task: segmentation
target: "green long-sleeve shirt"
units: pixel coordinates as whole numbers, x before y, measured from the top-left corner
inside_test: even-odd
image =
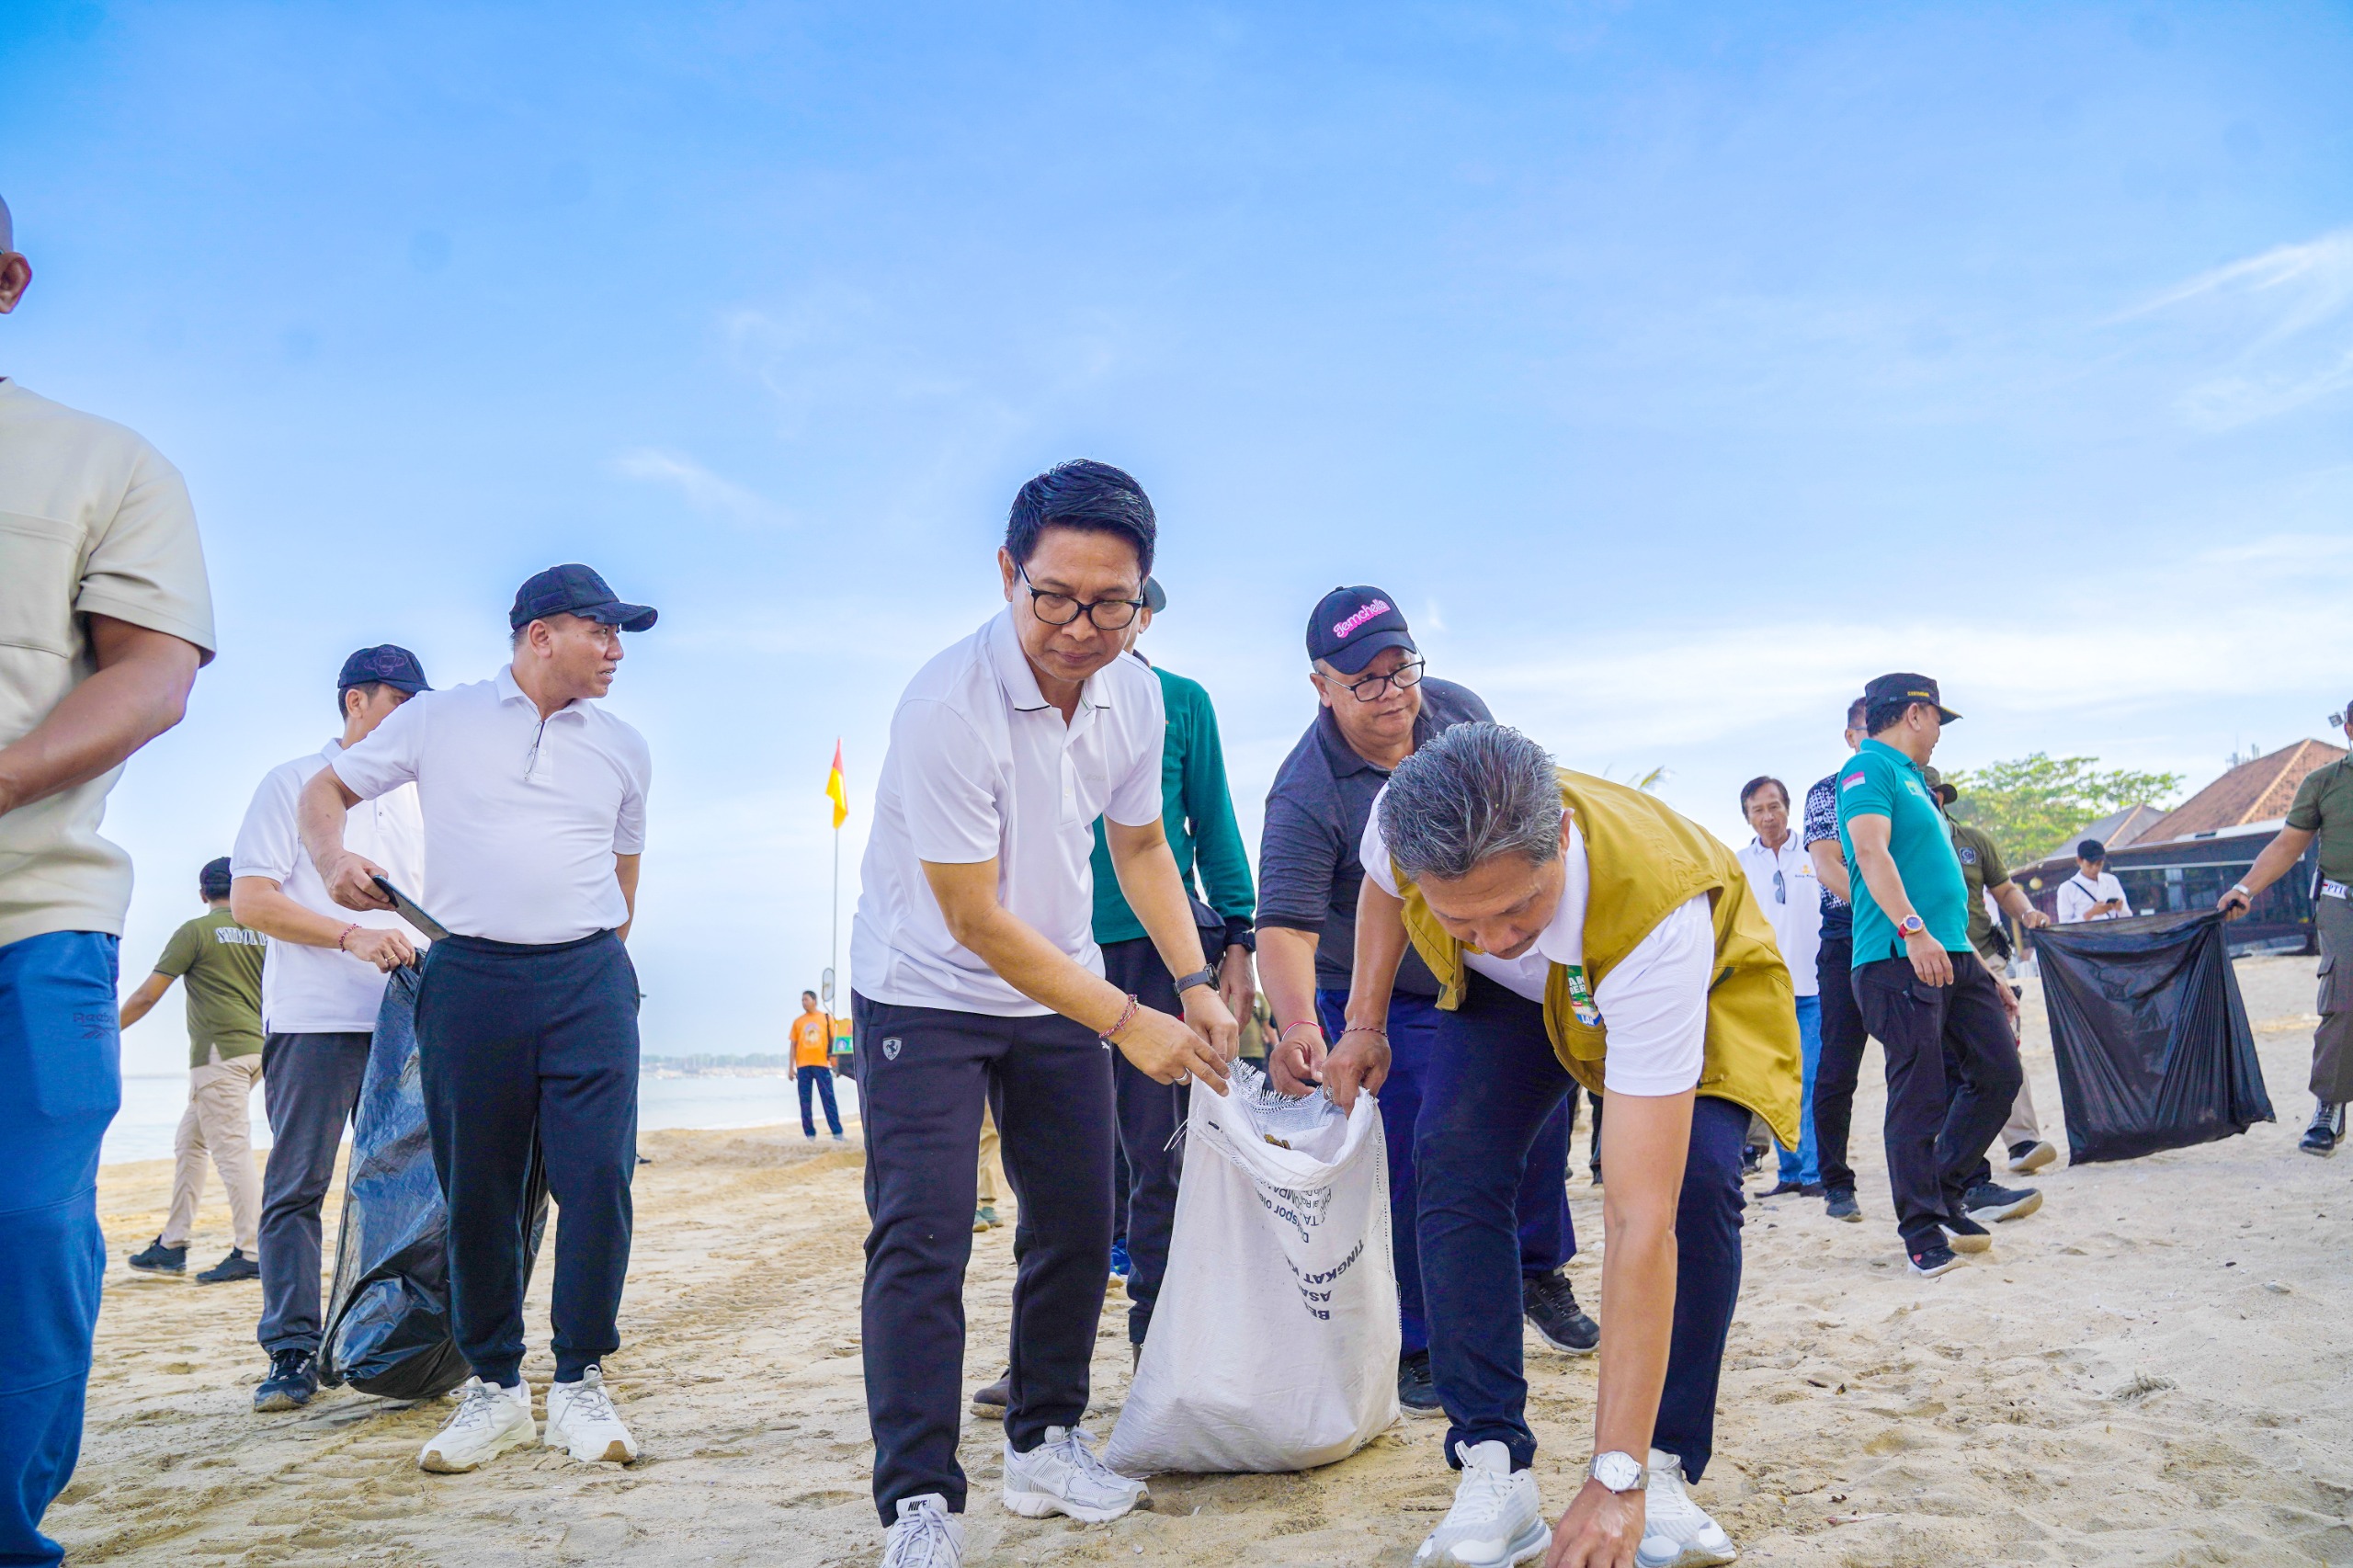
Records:
[[[1163,776],[1164,827],[1183,884],[1226,920],[1229,932],[1248,932],[1256,904],[1254,881],[1232,803],[1215,712],[1207,691],[1196,682],[1154,666],[1162,687],[1166,720]],[[1131,940],[1147,935],[1120,892],[1100,819],[1095,825],[1093,929],[1097,943]]]

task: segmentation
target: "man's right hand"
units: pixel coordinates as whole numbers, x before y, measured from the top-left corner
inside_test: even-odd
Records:
[[[2235,886],[2224,892],[2215,907],[2224,915],[2226,920],[2234,920],[2245,916],[2251,907],[2251,896]]]
[[[1135,1016],[1114,1044],[1138,1070],[1160,1084],[1173,1084],[1188,1080],[1204,1084],[1222,1096],[1227,1092],[1225,1064],[1211,1043],[1181,1020],[1159,1010],[1138,1006]]]
[[[321,872],[331,899],[342,907],[361,911],[392,910],[392,902],[379,889],[372,879],[382,874],[382,869],[356,853],[346,850]]]
[[[1904,939],[1905,949],[1916,976],[1923,983],[1940,988],[1953,983],[1954,974],[1950,956],[1931,934],[1924,930],[1908,935]]]
[[[1352,1111],[1359,1089],[1377,1095],[1383,1085],[1392,1059],[1390,1045],[1383,1035],[1354,1028],[1345,1031],[1324,1063],[1324,1085],[1333,1102],[1344,1111]]]
[[[413,961],[415,956],[415,946],[405,934],[398,930],[360,926],[347,933],[343,941],[344,950],[388,973]]]
[[[1309,1022],[1294,1026],[1269,1053],[1267,1073],[1270,1082],[1277,1091],[1291,1097],[1302,1097],[1313,1093],[1320,1086],[1328,1050],[1319,1024]]]

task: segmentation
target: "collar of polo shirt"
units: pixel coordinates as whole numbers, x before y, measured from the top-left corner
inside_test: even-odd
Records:
[[[537,710],[536,702],[519,686],[515,679],[511,664],[501,668],[495,678],[495,687],[501,702],[519,702]],[[585,710],[585,699],[574,698],[548,717],[552,718]]]
[[[991,659],[1016,711],[1034,711],[1051,707],[1039,687],[1034,668],[1022,650],[1012,619],[1012,608],[1008,605],[990,624],[987,644]],[[1098,670],[1081,684],[1079,706],[1089,709],[1109,709],[1108,692]]]

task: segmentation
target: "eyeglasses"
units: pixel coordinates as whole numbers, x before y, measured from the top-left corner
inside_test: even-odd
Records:
[[[1409,689],[1419,684],[1424,677],[1427,661],[1419,658],[1404,662],[1388,675],[1369,676],[1352,683],[1342,682],[1328,675],[1322,677],[1352,693],[1359,703],[1380,699],[1392,686],[1401,690]]]
[[[1787,904],[1787,892],[1785,873],[1780,869],[1776,869],[1773,879],[1773,886],[1777,903]]]
[[[1146,606],[1144,598],[1082,601],[1072,596],[1042,590],[1030,584],[1023,568],[1020,574],[1023,585],[1032,596],[1033,613],[1045,624],[1059,627],[1072,624],[1084,613],[1095,628],[1106,631],[1126,630]]]

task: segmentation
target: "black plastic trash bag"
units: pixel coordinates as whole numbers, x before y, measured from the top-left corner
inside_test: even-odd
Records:
[[[451,1337],[446,1249],[447,1210],[434,1168],[422,1095],[414,1017],[420,971],[412,967],[394,971],[385,989],[358,1106],[332,1285],[318,1368],[322,1382],[392,1399],[426,1400],[452,1390],[470,1374]],[[526,1275],[543,1234],[547,1209],[544,1174],[536,1142],[524,1207],[530,1215]]]
[[[2120,1160],[2237,1135],[2256,1121],[2275,1120],[2226,945],[2221,914],[2204,911],[2056,926],[2036,930],[2034,943],[2050,1019],[2073,1163]]]

